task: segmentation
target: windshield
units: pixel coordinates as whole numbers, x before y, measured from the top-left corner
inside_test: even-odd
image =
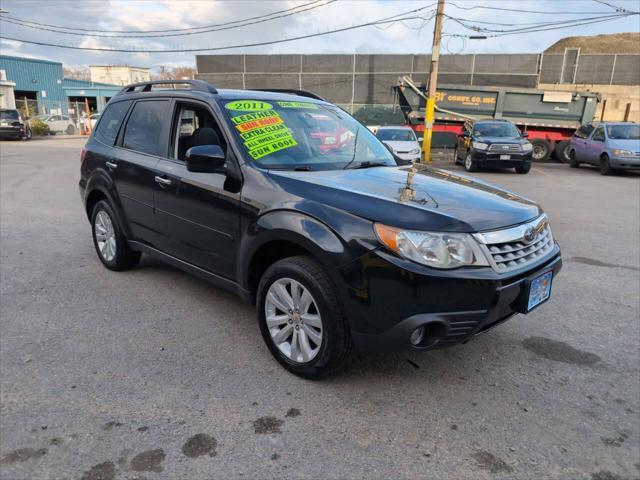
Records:
[[[631,124],[627,125],[611,125],[607,126],[607,134],[610,139],[625,139],[636,140],[640,139],[640,125],[636,124]]]
[[[476,124],[474,127],[474,136],[506,137],[511,138],[520,136],[520,131],[513,125],[509,123],[486,123],[482,124]]]
[[[17,111],[13,110],[3,110],[1,111],[0,112],[0,120],[10,120],[14,121],[19,120],[19,115]]]
[[[379,129],[375,135],[381,140],[392,141],[416,141],[415,135],[412,130],[404,129]]]
[[[345,112],[334,106],[305,102],[279,101],[265,101],[252,99],[228,101],[225,105],[225,109],[241,141],[249,155],[259,167],[272,169],[332,170],[380,163],[384,165],[395,166],[395,160],[385,146],[367,129]]]
[[[35,118],[44,121],[45,121],[50,118],[50,115],[42,114],[44,115],[39,115],[33,118]]]

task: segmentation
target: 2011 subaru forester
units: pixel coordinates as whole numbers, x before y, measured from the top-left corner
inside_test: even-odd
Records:
[[[423,166],[398,167],[392,155],[370,131],[339,108],[307,92],[220,90],[203,81],[185,81],[182,88],[170,88],[166,81],[130,85],[111,100],[82,152],[80,193],[92,227],[94,244],[100,261],[112,271],[135,267],[142,251],[232,291],[257,305],[258,321],[265,342],[276,359],[291,372],[310,379],[343,365],[352,346],[375,350],[423,350],[451,346],[475,337],[518,313],[527,313],[550,298],[552,281],[561,268],[560,250],[553,238],[546,215],[537,204],[518,195],[475,179]],[[314,134],[329,122],[335,126],[336,138],[330,149]]]

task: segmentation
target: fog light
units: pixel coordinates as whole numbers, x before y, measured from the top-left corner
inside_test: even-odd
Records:
[[[410,336],[410,340],[411,344],[415,346],[419,345],[422,340],[424,336],[424,327],[422,326],[414,330]]]

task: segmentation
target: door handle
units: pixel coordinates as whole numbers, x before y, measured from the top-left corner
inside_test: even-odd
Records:
[[[116,163],[108,161],[106,161],[105,164],[108,168],[112,169],[116,169],[118,165]]]
[[[173,182],[171,179],[159,176],[155,176],[155,182],[159,184],[159,185],[163,187],[171,185]]]

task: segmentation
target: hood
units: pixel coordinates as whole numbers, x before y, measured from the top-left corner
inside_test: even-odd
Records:
[[[378,167],[359,169],[301,172],[270,170],[269,175],[287,192],[307,200],[331,206],[370,220],[401,228],[420,230],[459,232],[472,232],[502,228],[531,220],[542,213],[541,209],[533,202],[514,193],[472,178],[433,168],[419,165],[413,179],[413,195],[403,198],[410,167]]]
[[[383,143],[391,147],[394,152],[408,152],[420,148],[419,144],[415,141],[392,141],[384,140]]]
[[[519,137],[506,137],[484,136],[479,136],[474,138],[474,140],[479,142],[491,144],[498,143],[498,144],[502,143],[507,144],[518,144],[525,143],[526,139]]]
[[[608,147],[612,148],[631,151],[634,152],[640,152],[640,140],[634,139],[608,139]]]

